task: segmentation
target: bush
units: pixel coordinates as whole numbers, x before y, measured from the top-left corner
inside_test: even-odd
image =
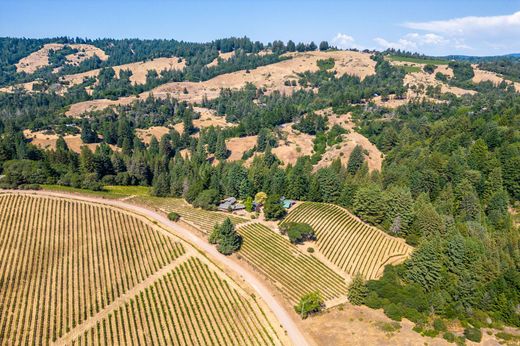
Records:
[[[314,314],[320,311],[324,308],[324,302],[322,297],[320,293],[316,291],[317,292],[312,292],[305,295],[301,298],[298,304],[294,307],[296,312],[300,315],[302,319],[306,319],[309,315]]]
[[[455,341],[455,335],[451,332],[446,332],[443,334],[443,338],[446,340],[451,343]]]
[[[333,58],[330,58],[326,59],[321,59],[317,61],[317,66],[318,66],[320,70],[325,71],[330,69],[334,67],[335,66],[335,62]]]
[[[24,184],[17,187],[21,190],[41,190],[41,186],[38,184]]]
[[[373,309],[378,309],[382,307],[382,302],[377,293],[372,291],[367,296],[364,301],[364,304]]]
[[[433,322],[433,326],[436,331],[445,331],[447,330],[446,325],[442,319],[435,319]]]
[[[390,303],[390,304],[383,306],[385,315],[392,319],[393,320],[397,321],[401,321],[401,320],[403,316],[403,311],[402,306],[398,305],[399,304]]]
[[[469,327],[464,330],[464,336],[469,340],[477,343],[481,341],[482,337],[482,333],[480,329],[476,328]]]
[[[314,253],[315,251],[313,247],[309,247],[308,249],[307,247],[307,252],[310,253]]]
[[[422,335],[428,337],[435,338],[439,333],[440,332],[434,329],[430,329],[423,331]]]
[[[434,72],[437,66],[432,64],[426,64],[423,68],[423,69],[426,73],[431,74]]]
[[[180,219],[180,215],[178,213],[174,212],[169,212],[167,216],[170,221],[172,221],[176,222]]]
[[[308,240],[315,240],[315,233],[311,226],[307,224],[303,223],[296,223],[290,222],[292,223],[287,223],[280,226],[281,233],[288,236],[291,243],[296,244],[301,243]]]

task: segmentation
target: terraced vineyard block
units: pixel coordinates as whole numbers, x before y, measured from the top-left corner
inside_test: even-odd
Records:
[[[378,229],[366,224],[355,217],[342,207],[330,204],[309,202],[305,202],[291,211],[282,223],[295,222],[308,223],[316,231],[318,248],[330,261],[350,275],[361,273],[368,279],[375,279],[381,276],[385,265],[401,263],[410,255],[412,248],[405,243],[403,239],[393,237]]]

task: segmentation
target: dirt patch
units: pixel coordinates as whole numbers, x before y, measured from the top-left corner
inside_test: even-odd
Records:
[[[147,129],[136,129],[136,134],[138,138],[146,144],[149,144],[152,138],[152,136],[155,136],[158,141],[166,134],[168,134],[170,130],[170,128],[163,126],[155,126]]]
[[[294,165],[299,157],[312,154],[313,150],[313,141],[314,137],[305,133],[302,133],[292,128],[293,123],[288,123],[279,127],[284,139],[280,140],[278,146],[271,151],[282,161],[284,165],[290,164]]]
[[[226,61],[228,60],[235,55],[235,52],[233,51],[225,53],[219,52],[219,56],[213,60],[213,61],[206,65],[208,67],[213,67],[218,65],[219,59],[219,58],[224,61]]]
[[[396,108],[413,100],[428,100],[433,102],[437,101],[425,95],[428,86],[436,87],[440,85],[441,93],[452,93],[457,96],[461,96],[467,94],[474,94],[477,92],[473,90],[468,90],[452,86],[440,81],[435,78],[436,73],[441,73],[449,77],[453,77],[453,70],[446,65],[438,65],[432,74],[427,73],[423,69],[426,64],[415,63],[399,61],[391,61],[391,64],[395,66],[404,66],[417,68],[420,71],[416,72],[407,73],[404,79],[403,83],[409,87],[404,99],[399,99],[391,98],[387,101],[383,101],[380,96],[373,99],[373,100],[377,105],[389,108]]]
[[[365,152],[365,159],[368,165],[369,171],[377,170],[381,171],[382,163],[384,159],[384,154],[367,138],[361,134],[355,131],[355,126],[350,113],[339,115],[333,113],[331,108],[325,109],[316,113],[327,116],[328,122],[330,127],[336,124],[348,130],[348,134],[343,135],[343,142],[328,148],[314,169],[317,169],[329,166],[332,162],[338,158],[340,158],[343,165],[346,165],[351,154],[356,145],[361,145],[361,146]]]
[[[411,321],[403,320],[400,324],[400,328],[393,332],[387,332],[385,326],[390,326],[394,322],[384,315],[382,311],[373,310],[363,306],[354,306],[346,303],[342,311],[338,308],[333,309],[323,314],[309,318],[301,322],[303,329],[307,331],[316,342],[317,345],[433,345],[450,345],[448,342],[440,338],[434,338],[424,337],[412,330],[414,325]]]
[[[62,50],[65,44],[51,43],[50,44],[46,44],[39,50],[23,58],[16,64],[17,72],[25,72],[29,74],[33,73],[38,69],[49,65],[48,55],[50,50]],[[70,47],[79,51],[73,54],[66,55],[67,64],[74,65],[78,65],[83,61],[97,55],[99,59],[104,61],[108,59],[108,55],[101,49],[89,44],[67,44]]]
[[[104,109],[110,107],[120,105],[127,105],[136,100],[137,98],[133,96],[127,96],[129,97],[124,97],[117,100],[100,99],[76,103],[71,105],[68,111],[65,112],[65,115],[73,117],[79,117],[83,114],[87,112],[95,111]]]
[[[477,65],[472,65],[475,74],[472,80],[474,83],[478,83],[486,81],[490,81],[491,82],[495,85],[497,85],[505,81],[505,82],[509,84],[513,84],[517,92],[520,92],[520,83],[516,82],[512,82],[504,79],[504,78],[493,72],[489,71],[482,70],[477,67]]]
[[[236,126],[237,124],[227,122],[225,116],[221,116],[217,115],[215,110],[210,109],[202,107],[194,107],[195,111],[200,113],[200,118],[193,120],[194,126],[200,129],[206,128],[211,126],[223,128]]]
[[[226,141],[226,145],[228,149],[231,153],[227,160],[230,161],[234,161],[241,160],[244,153],[255,146],[257,141],[257,135],[253,136],[249,136],[236,138],[231,138]]]
[[[55,134],[46,134],[41,131],[33,132],[29,130],[24,130],[23,132],[25,137],[30,140],[31,144],[33,144],[43,149],[54,150],[56,149],[56,142],[59,136]],[[91,151],[95,151],[100,144],[101,143],[93,143],[87,144],[83,143],[79,134],[77,135],[67,135],[63,137],[68,146],[70,150],[80,154],[82,146],[87,146]],[[121,149],[113,145],[109,145],[113,151],[118,151]]]

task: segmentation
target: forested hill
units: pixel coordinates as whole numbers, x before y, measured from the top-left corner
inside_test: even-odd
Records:
[[[101,189],[105,185],[150,185],[153,195],[182,197],[195,206],[213,210],[221,199],[231,196],[249,202],[259,192],[265,192],[272,218],[284,217],[278,204],[280,197],[338,204],[385,232],[404,239],[416,249],[404,265],[388,266],[382,279],[363,284],[360,302],[383,310],[393,319],[407,318],[426,329],[433,319],[458,320],[466,327],[520,325],[520,242],[518,209],[520,200],[520,95],[513,78],[517,67],[482,62],[480,67],[466,62],[411,56],[398,52],[358,52],[336,51],[323,41],[320,45],[278,41],[265,45],[245,39],[224,39],[201,45],[172,41],[100,40],[78,41],[104,50],[108,57],[91,66],[102,67],[96,80],[88,79],[60,94],[51,89],[29,91],[16,88],[0,94],[0,174],[2,187],[34,188],[36,184],[58,184],[88,189]],[[59,74],[80,71],[96,59],[86,59],[81,63],[46,67],[33,74],[15,72],[20,59],[53,40],[1,39],[2,84],[57,78]],[[118,74],[110,66],[159,56],[185,59],[185,68],[147,76],[144,88],[162,93],[140,94],[141,90],[122,69]],[[73,103],[98,97],[112,98],[95,100],[105,107],[68,116],[64,114]],[[362,139],[377,146],[383,169],[368,169],[369,152]],[[289,146],[294,162],[284,162],[275,153]],[[292,73],[301,64],[309,70]],[[248,147],[236,156],[237,147]],[[337,159],[324,162],[328,154]],[[78,54],[71,45],[68,54]],[[164,89],[152,89],[165,82]]]

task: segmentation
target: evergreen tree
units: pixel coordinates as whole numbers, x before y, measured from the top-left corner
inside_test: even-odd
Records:
[[[330,47],[329,48],[329,43],[326,41],[322,41],[321,43],[320,41],[319,50],[321,51],[325,51],[329,49]]]
[[[228,150],[225,142],[225,138],[223,133],[219,131],[216,143],[215,153],[215,157],[219,160],[225,160],[228,156]]]
[[[286,210],[283,207],[280,201],[280,196],[275,194],[276,195],[269,195],[267,198],[263,209],[266,220],[278,220],[282,218],[286,214]]]
[[[340,194],[340,184],[337,173],[336,175],[331,168],[323,168],[318,171],[316,175],[319,188],[319,192],[321,197],[321,201],[329,203],[332,203],[336,201]]]
[[[353,278],[349,286],[347,295],[350,303],[354,305],[361,305],[363,304],[368,293],[368,289],[366,286],[364,278],[361,273],[357,273]]]
[[[409,190],[398,187],[391,187],[385,194],[385,204],[387,207],[385,215],[386,222],[386,227],[392,225],[392,233],[397,234],[402,232],[406,234],[410,225],[412,224],[414,218],[413,207],[413,199]]]
[[[418,284],[427,291],[431,291],[441,280],[442,263],[441,252],[442,254],[440,240],[435,237],[430,240],[423,242],[412,254],[410,260],[406,262],[406,267],[405,278],[410,281]]]
[[[382,191],[377,187],[372,185],[367,187],[363,187],[358,190],[355,195],[353,208],[355,213],[364,221],[374,225],[380,224],[383,221],[385,213],[385,204],[383,198]]]
[[[290,39],[287,43],[287,47],[286,47],[288,52],[294,52],[296,50],[296,46],[294,42],[291,40]]]
[[[351,175],[355,175],[359,170],[362,166],[365,160],[364,157],[363,149],[360,145],[356,145],[356,146],[353,150],[349,158],[347,166],[347,170]]]
[[[91,125],[89,121],[85,118],[82,119],[81,130],[81,139],[83,143],[87,144],[92,143],[96,143],[98,139],[97,133],[91,128]]]
[[[213,230],[209,237],[209,242],[213,244],[217,244],[217,250],[221,253],[225,255],[229,255],[234,252],[239,250],[242,243],[242,238],[236,231],[234,226],[229,218],[226,218],[222,225],[216,225]]]
[[[290,198],[300,200],[304,198],[307,194],[309,182],[308,177],[304,170],[303,163],[300,159],[294,167],[290,172],[288,177],[287,196]]]
[[[168,196],[170,193],[170,189],[169,178],[167,174],[168,173],[161,173],[154,179],[151,192],[152,195],[162,197]]]

